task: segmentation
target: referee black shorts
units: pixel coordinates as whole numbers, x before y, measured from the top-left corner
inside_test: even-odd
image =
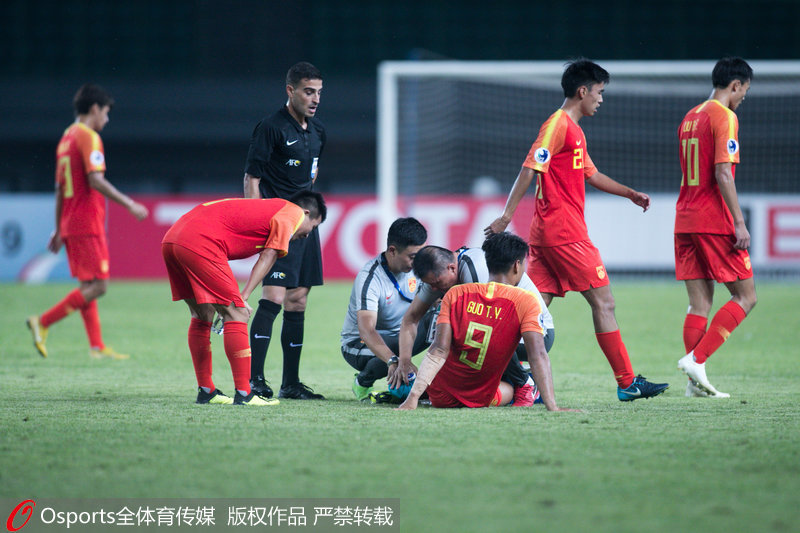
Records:
[[[289,288],[318,286],[323,284],[323,276],[321,250],[318,228],[314,228],[308,237],[290,242],[287,256],[277,259],[273,267],[262,282],[264,286],[279,286]]]

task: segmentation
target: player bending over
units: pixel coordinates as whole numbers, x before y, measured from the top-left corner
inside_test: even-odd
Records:
[[[280,401],[262,397],[252,391],[249,380],[251,358],[247,322],[252,313],[248,298],[274,264],[277,257],[286,256],[290,241],[304,238],[326,218],[326,207],[321,194],[310,191],[300,191],[288,199],[225,199],[201,204],[182,216],[168,231],[162,241],[162,254],[166,264],[174,301],[184,300],[190,309],[191,320],[188,332],[188,343],[199,387],[196,403],[255,405],[259,406],[276,405]],[[236,392],[233,400],[216,388],[212,380],[212,359],[210,334],[215,311],[224,319],[223,339],[225,352],[231,366]],[[246,258],[260,254],[242,292],[228,264],[229,260]]]
[[[546,408],[552,411],[570,410],[558,407],[555,400],[549,359],[544,343],[541,308],[536,298],[532,293],[516,287],[524,272],[528,246],[521,238],[509,233],[503,232],[489,236],[483,245],[490,276],[488,284],[473,283],[458,285],[449,290],[443,299],[434,341],[419,368],[416,379],[407,399],[397,408],[404,410],[416,409],[421,394],[427,390],[432,407],[484,407],[506,405],[513,399],[513,386],[500,380],[515,350],[521,336],[524,340],[531,369]]]

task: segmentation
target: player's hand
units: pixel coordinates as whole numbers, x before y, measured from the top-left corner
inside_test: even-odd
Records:
[[[736,241],[733,248],[744,250],[748,248],[750,244],[750,235],[743,221],[740,223],[735,225],[735,235]]]
[[[63,244],[63,241],[59,233],[61,232],[53,231],[48,241],[47,247],[50,252],[54,253],[58,253],[61,248]]]
[[[397,388],[405,384],[409,384],[408,377],[411,372],[417,373],[417,367],[411,362],[400,360],[398,364],[394,367],[394,371],[392,374],[390,366],[390,373],[387,377],[387,382],[390,387]]]
[[[243,300],[245,307],[247,315],[248,321],[251,316],[252,316],[253,312],[253,308],[250,305],[247,300],[243,298]]]
[[[505,231],[510,221],[503,220],[503,217],[497,217],[488,227],[484,228],[484,232],[485,238],[493,234],[498,233]]]
[[[146,218],[149,214],[149,210],[144,205],[134,201],[130,205],[128,208],[129,212],[138,220],[140,221]]]
[[[649,208],[651,203],[651,199],[647,194],[636,191],[633,191],[629,199],[635,204],[643,208],[643,212],[646,212]]]
[[[398,406],[395,410],[413,410],[417,408],[418,404],[418,398],[409,395],[403,403]]]
[[[572,412],[581,413],[584,412],[578,409],[566,408],[561,407],[557,407],[549,411],[558,412]]]

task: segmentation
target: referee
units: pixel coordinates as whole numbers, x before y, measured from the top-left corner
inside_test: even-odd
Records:
[[[322,91],[322,77],[320,71],[310,63],[300,62],[290,68],[286,77],[287,103],[275,113],[259,122],[253,131],[247,158],[244,179],[244,197],[249,198],[288,198],[297,191],[312,189],[318,173],[318,162],[326,141],[325,127],[315,116]],[[262,396],[269,398],[274,395],[264,376],[264,365],[272,334],[273,324],[282,306],[284,307],[281,340],[283,352],[283,372],[279,398],[324,400],[323,395],[315,393],[299,380],[299,366],[304,334],[304,314],[310,287],[323,284],[321,252],[317,228],[304,239],[291,242],[288,255],[277,260],[263,281],[262,296],[251,324],[250,341],[252,351],[250,384],[253,391]]]

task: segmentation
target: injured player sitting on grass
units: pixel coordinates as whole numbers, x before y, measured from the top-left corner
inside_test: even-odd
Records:
[[[514,390],[510,384],[501,380],[504,371],[514,353],[521,335],[524,341],[532,372],[546,408],[552,411],[567,411],[556,404],[549,358],[545,349],[542,322],[542,310],[534,294],[516,287],[524,272],[528,246],[522,239],[510,233],[504,232],[489,236],[483,245],[490,276],[488,283],[471,283],[458,285],[449,290],[442,301],[434,342],[420,365],[414,384],[407,398],[398,408],[402,410],[416,409],[422,394],[427,391],[432,407],[484,407],[506,405],[513,399]]]

